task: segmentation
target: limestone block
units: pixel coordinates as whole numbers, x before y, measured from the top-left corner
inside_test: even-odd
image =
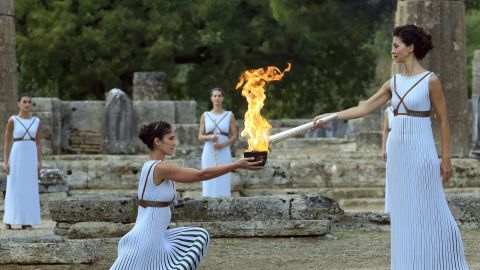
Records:
[[[79,222],[74,224],[73,224],[68,228],[68,232],[66,235],[67,238],[75,239],[96,238],[100,238],[121,237],[133,228],[134,223],[122,224],[124,223],[100,222]]]
[[[208,222],[172,222],[170,226],[172,228],[191,226],[200,227],[206,229],[209,233],[210,237],[274,237],[297,236],[315,236],[324,235],[330,233],[331,225],[331,221],[327,220],[268,220],[266,221],[224,221],[218,222],[214,221]]]
[[[237,170],[232,173],[232,181],[234,189],[238,190],[246,188],[269,187],[288,187],[293,186],[299,182],[295,182],[293,178],[290,178],[290,165],[288,160],[282,160],[268,161],[266,165],[262,170],[257,171]],[[300,181],[303,179],[299,179]]]
[[[137,124],[136,129],[138,133],[142,126],[160,120],[165,121],[173,125],[175,122],[175,101],[164,101],[144,100],[140,101],[138,100],[134,100],[133,105],[136,119],[134,120]],[[137,140],[141,143],[139,139]]]
[[[69,127],[71,130],[88,131],[95,131],[103,133],[105,120],[104,118],[105,116],[105,101],[88,101],[63,101],[66,107],[70,111],[69,120],[70,122]],[[94,117],[86,117],[88,116],[96,116]]]
[[[175,123],[180,124],[196,124],[197,122],[196,112],[197,106],[197,102],[193,100],[183,100],[179,101],[175,101]]]
[[[203,143],[201,143],[198,139],[198,134],[199,128],[198,124],[175,124],[174,129],[176,137],[178,141],[178,145],[184,147],[192,147],[201,148],[203,147]]]
[[[166,81],[166,74],[162,72],[134,72],[133,85],[133,100],[137,101],[144,100],[152,101],[157,100],[168,100],[170,99],[168,95]]]
[[[36,116],[40,118],[42,125],[42,150],[43,154],[59,154],[61,151],[61,140],[62,118],[62,106],[61,101],[57,98],[32,98],[32,110]]]
[[[355,136],[356,141],[357,151],[374,151],[378,152],[381,151],[382,137],[382,131],[366,131],[364,132],[357,132],[356,137]]]
[[[307,196],[300,196],[292,197],[290,204],[290,219],[295,220],[312,220],[331,219],[339,215],[343,215],[344,211],[341,209],[336,201],[330,198],[320,195],[311,195]]]
[[[480,222],[480,193],[465,193],[463,194],[448,194],[447,199],[450,209],[455,219],[463,223],[473,222],[478,223]]]
[[[32,265],[37,264],[89,264],[93,263],[95,258],[95,244],[86,242],[70,241],[44,242],[27,242],[19,243],[17,239],[10,241],[0,241],[0,265],[5,264],[28,264]]]
[[[137,203],[135,198],[118,196],[103,196],[87,195],[83,196],[69,197],[67,198],[48,202],[52,220],[57,222],[74,223],[79,222],[98,221],[130,223],[135,222],[137,211]]]
[[[179,200],[177,205],[173,207],[172,214],[172,221],[180,222],[183,221],[193,221],[197,222],[204,221],[237,221],[266,220],[290,220],[321,219],[343,213],[336,202],[320,195],[316,195],[312,197],[306,196],[295,196],[281,195],[279,196],[241,197],[237,198],[206,198],[199,200],[187,199]]]
[[[58,191],[56,192],[52,192],[40,193],[40,205],[41,215],[44,216],[48,216],[50,215],[49,202],[52,201],[67,198],[67,192],[63,191]]]

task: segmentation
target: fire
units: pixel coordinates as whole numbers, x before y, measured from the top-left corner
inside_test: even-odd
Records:
[[[264,68],[247,70],[240,75],[239,81],[236,86],[236,90],[242,88],[242,95],[246,97],[248,104],[248,109],[244,117],[245,127],[241,134],[242,137],[248,137],[248,151],[268,151],[269,139],[268,141],[269,131],[272,127],[265,118],[261,116],[260,111],[264,105],[265,95],[265,88],[269,81],[278,80],[283,78],[285,72],[290,71],[291,66],[288,62],[288,66],[282,73],[277,67],[271,66]]]

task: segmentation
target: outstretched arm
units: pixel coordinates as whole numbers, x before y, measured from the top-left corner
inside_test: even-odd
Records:
[[[237,169],[258,170],[262,168],[260,165],[263,161],[254,162],[250,162],[254,158],[243,158],[233,163],[228,164],[204,169],[201,170],[192,168],[186,168],[180,167],[174,164],[166,163],[158,163],[155,170],[154,175],[154,180],[156,185],[160,184],[163,179],[168,179],[183,183],[189,183],[207,180],[217,177]]]
[[[439,79],[436,75],[431,75],[429,82],[429,87],[430,99],[434,108],[438,122],[439,123],[441,140],[442,150],[441,174],[445,182],[448,181],[452,174],[451,156],[450,147],[449,135],[450,135],[448,119],[446,102],[441,83]]]
[[[390,80],[387,80],[377,92],[366,101],[360,105],[356,107],[354,107],[338,112],[336,119],[341,120],[348,120],[353,119],[360,118],[366,115],[372,111],[379,108],[389,100],[391,99],[391,93]],[[329,114],[323,114],[318,116],[314,118],[314,123],[316,128],[324,127],[325,123],[322,121],[317,121]]]

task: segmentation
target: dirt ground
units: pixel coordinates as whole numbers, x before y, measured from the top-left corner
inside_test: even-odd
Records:
[[[390,258],[390,231],[373,231],[351,230],[334,232],[334,236],[324,237],[300,237],[290,238],[286,237],[238,238],[213,238],[201,265],[201,270],[309,270],[317,269],[343,270],[389,269]],[[0,270],[86,270],[108,269],[116,258],[118,239],[107,239],[97,247],[97,261],[94,266],[90,265],[0,265]],[[480,270],[480,229],[461,230],[467,259],[470,270]],[[31,231],[18,230],[8,231],[0,231],[0,241],[14,238],[18,239],[25,238],[55,238],[52,231],[53,222],[45,222],[42,227]]]

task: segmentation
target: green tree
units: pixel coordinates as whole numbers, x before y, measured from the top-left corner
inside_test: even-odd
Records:
[[[353,0],[297,1],[275,0],[233,0],[229,1],[217,0],[49,0],[16,0],[17,35],[20,82],[20,89],[30,91],[43,96],[57,96],[63,99],[104,99],[104,93],[115,86],[131,93],[133,71],[160,70],[167,74],[169,95],[175,99],[194,99],[199,103],[199,110],[206,110],[209,105],[209,89],[219,86],[225,89],[227,107],[240,115],[246,108],[245,101],[234,87],[241,72],[247,69],[275,65],[281,68],[292,62],[292,71],[280,82],[272,83],[268,89],[264,113],[269,117],[310,117],[314,114],[354,105],[365,96],[368,86],[374,77],[375,61],[374,49],[367,45],[372,39],[372,28],[385,19],[377,14],[392,12],[394,0],[381,0],[359,1]]]

